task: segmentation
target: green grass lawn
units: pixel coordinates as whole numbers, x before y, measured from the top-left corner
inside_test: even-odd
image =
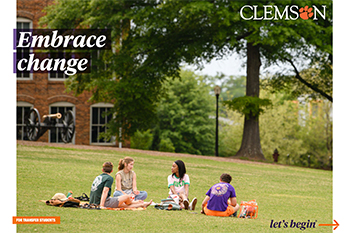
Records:
[[[197,196],[198,202],[196,211],[170,211],[158,210],[151,206],[142,211],[126,211],[92,210],[73,208],[61,208],[48,206],[38,200],[48,200],[57,192],[67,193],[69,189],[73,191],[73,196],[79,196],[84,192],[90,195],[90,187],[95,177],[101,173],[103,162],[110,161],[114,163],[115,169],[112,176],[117,172],[117,165],[121,157],[130,156],[135,159],[134,171],[137,175],[138,190],[145,190],[149,193],[146,201],[152,199],[157,203],[168,195],[167,177],[171,172],[172,162],[180,158],[173,156],[160,156],[134,152],[120,152],[112,150],[84,150],[61,148],[26,146],[17,145],[17,216],[60,216],[61,224],[17,224],[17,232],[261,232],[301,232],[299,228],[290,228],[290,222],[316,222],[316,228],[303,230],[309,232],[332,232],[332,227],[319,225],[332,223],[332,172],[328,171],[268,164],[239,163],[218,161],[208,159],[180,157],[184,161],[191,181],[190,192],[190,199]],[[233,179],[231,183],[236,189],[238,203],[255,199],[259,206],[258,219],[223,218],[207,216],[200,214],[200,207],[207,191],[211,186],[219,181],[219,176],[224,172],[232,175]],[[287,228],[270,228],[271,221],[276,222],[282,221],[289,223]]]

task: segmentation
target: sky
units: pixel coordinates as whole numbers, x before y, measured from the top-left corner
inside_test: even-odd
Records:
[[[185,67],[195,71],[197,74],[204,75],[214,76],[218,73],[222,73],[227,76],[246,76],[246,58],[236,53],[232,53],[234,54],[225,57],[221,59],[212,59],[212,61],[204,63],[204,68],[200,70],[194,65],[189,65],[185,66]],[[262,65],[260,69],[260,72],[262,76],[268,73],[273,74],[280,71],[291,70],[291,66],[287,64],[281,64],[280,66],[274,65],[268,67],[264,67],[264,61],[262,61]],[[219,81],[217,84],[220,85]]]
[[[246,60],[245,58],[241,58],[238,54],[233,54],[230,56],[228,56],[222,59],[218,59],[218,60],[214,59],[210,62],[208,63],[204,63],[204,69],[195,71],[204,75],[205,74],[210,76],[214,76],[218,73],[222,73],[226,75],[227,76],[233,76],[246,75],[246,67],[244,64]],[[187,66],[190,67],[193,71],[197,68],[193,66]]]

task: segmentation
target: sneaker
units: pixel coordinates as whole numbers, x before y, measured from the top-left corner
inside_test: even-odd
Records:
[[[187,210],[189,209],[189,201],[187,199],[183,201],[183,203],[186,211]]]
[[[189,207],[190,210],[195,210],[195,207],[197,202],[197,198],[195,197],[190,204]]]

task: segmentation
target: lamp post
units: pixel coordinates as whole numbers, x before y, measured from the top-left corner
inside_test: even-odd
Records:
[[[218,85],[214,87],[214,92],[216,96],[216,134],[215,151],[215,156],[219,156],[218,149],[218,111],[219,107],[218,105],[219,101],[219,97],[221,90],[221,89]]]

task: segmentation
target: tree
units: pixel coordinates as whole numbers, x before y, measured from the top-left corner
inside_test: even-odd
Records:
[[[142,15],[142,18],[136,17],[135,24],[142,25],[142,37],[147,43],[147,50],[159,55],[166,55],[168,64],[173,67],[177,65],[179,61],[198,64],[200,67],[202,61],[209,61],[214,57],[220,58],[233,52],[238,52],[247,57],[247,75],[246,96],[259,98],[260,89],[259,82],[259,71],[263,60],[267,65],[279,62],[294,64],[292,59],[304,57],[306,59],[312,58],[312,61],[321,61],[327,54],[331,54],[332,20],[331,10],[327,11],[326,19],[315,21],[311,20],[307,21],[300,18],[296,20],[285,19],[275,20],[244,20],[236,13],[242,10],[242,14],[249,14],[252,8],[257,11],[253,14],[263,17],[265,13],[265,5],[269,5],[283,11],[287,6],[295,5],[302,10],[300,6],[316,4],[318,6],[325,5],[327,9],[332,9],[332,1],[315,2],[309,1],[276,1],[272,3],[268,1],[247,2],[235,1],[161,1],[157,8]],[[241,147],[236,156],[258,159],[265,159],[260,146],[259,123],[259,116],[247,114],[245,118],[243,138]],[[241,9],[246,3],[254,7]]]
[[[231,100],[234,98],[240,97],[245,95],[246,83],[246,77],[244,76],[229,76],[224,79],[222,85],[221,83],[222,93],[220,94],[220,98],[225,101],[227,100]]]
[[[273,93],[263,90],[261,96],[271,100],[274,107],[261,116],[259,120],[260,124],[261,142],[263,152],[268,161],[273,161],[272,153],[278,148],[279,156],[278,162],[284,164],[292,164],[302,166],[310,166],[318,168],[328,168],[332,166],[332,146],[333,138],[332,131],[333,127],[332,120],[332,104],[330,101],[323,99],[316,101],[310,98],[305,98],[298,101],[287,91],[281,91],[277,93]],[[222,125],[220,140],[220,154],[226,156],[232,156],[239,150],[238,146],[242,138],[243,119],[239,114],[231,110],[227,110],[230,123]]]
[[[136,8],[142,12],[143,1],[109,1],[101,0],[91,1],[69,0],[59,0],[44,10],[48,13],[40,21],[41,27],[56,28],[90,28],[94,29],[99,28],[106,28],[111,30],[111,36],[113,43],[113,53],[111,50],[89,51],[93,55],[91,58],[93,68],[89,74],[78,74],[70,77],[66,82],[67,90],[75,95],[79,95],[88,92],[92,93],[90,100],[92,102],[110,102],[115,105],[107,114],[113,114],[113,120],[107,124],[109,134],[103,135],[108,138],[113,135],[119,135],[118,131],[120,127],[123,129],[123,136],[126,137],[133,135],[137,130],[143,131],[148,129],[155,123],[156,117],[156,106],[162,94],[162,86],[167,76],[173,76],[178,68],[170,69],[163,69],[163,64],[159,61],[154,60],[152,64],[145,58],[149,55],[144,51],[138,49],[143,47],[135,40],[136,28],[132,28],[131,21],[132,13]],[[152,9],[157,3],[144,3],[147,7]]]
[[[130,147],[132,148],[146,150],[150,149],[153,140],[153,136],[150,130],[144,131],[146,132],[141,132],[138,130],[130,139]]]
[[[270,93],[262,90],[262,96],[271,100],[274,107],[259,118],[262,150],[268,161],[273,161],[272,156],[273,151],[277,148],[281,155],[279,159],[282,163],[286,163],[286,155],[289,154],[289,159],[297,160],[301,154],[306,153],[306,149],[303,148],[303,141],[300,137],[301,126],[299,124],[298,105],[294,103],[286,93]],[[226,156],[233,156],[239,150],[238,146],[242,139],[242,132],[244,121],[243,117],[236,112],[228,109],[228,114],[231,124],[223,125],[222,131],[223,133],[221,137],[221,148],[225,151],[223,151]]]
[[[274,107],[261,116],[260,122],[262,141],[262,149],[268,160],[273,161],[272,155],[275,149],[278,149],[280,155],[279,158],[279,162],[286,164],[291,162],[292,160],[297,161],[302,153],[306,153],[305,145],[303,144],[303,140],[300,136],[300,132],[302,129],[299,119],[299,113],[298,104],[290,98],[289,94],[284,92],[274,93],[263,91],[262,96],[269,98],[272,102]]]
[[[332,80],[332,65],[324,63],[318,63],[314,64],[309,68],[304,69],[298,72],[299,77],[304,81],[300,83],[299,79],[296,79],[294,75],[285,75],[281,72],[276,73],[276,74],[266,78],[262,84],[264,88],[272,92],[276,92],[285,91],[290,93],[292,97],[296,98],[302,96],[316,100],[325,98],[332,102],[333,89]],[[322,90],[317,92],[311,90],[312,88]]]
[[[224,107],[225,111],[227,112],[226,121],[221,121],[220,123],[219,138],[219,152],[220,156],[227,157],[231,157],[235,155],[239,149],[241,144],[243,132],[244,117],[240,114],[236,112]]]
[[[124,36],[122,46],[114,58],[113,71],[120,71],[117,76],[119,83],[111,86],[117,86],[127,80],[123,88],[107,89],[98,89],[99,96],[112,95],[116,101],[116,116],[115,126],[120,126],[121,122],[125,130],[141,128],[144,120],[137,116],[140,112],[135,110],[133,101],[138,104],[142,104],[142,97],[146,98],[146,107],[141,109],[148,114],[147,118],[151,117],[154,110],[154,103],[160,96],[161,85],[164,80],[164,74],[170,77],[179,77],[180,66],[185,62],[201,66],[203,61],[209,61],[215,57],[219,59],[236,51],[247,58],[247,74],[246,97],[260,98],[259,72],[263,61],[265,65],[277,63],[291,64],[296,72],[295,60],[310,59],[313,64],[324,61],[331,62],[332,54],[332,1],[259,1],[253,2],[208,0],[204,1],[110,1],[96,0],[88,3],[89,9],[84,16],[85,25],[114,27],[116,32],[121,32],[123,28],[128,28],[128,33]],[[260,146],[259,123],[259,116],[246,115],[242,145],[236,156],[259,159],[265,159]],[[307,20],[289,17],[292,12],[289,6],[295,6],[302,12],[306,5],[316,5],[321,9],[324,5],[327,9],[325,19],[313,20]],[[87,78],[76,79],[76,88],[91,89],[91,85],[96,80]],[[266,5],[275,11],[275,17],[280,16],[277,20],[262,20],[266,13]],[[259,20],[244,20],[239,12],[243,15],[255,15]],[[111,74],[103,82],[103,87],[108,86]],[[152,89],[144,84],[152,82]],[[137,77],[136,84],[130,79]],[[123,98],[117,96],[121,92],[128,95],[121,94]],[[153,90],[151,97],[146,96]],[[298,71],[296,77],[301,80]],[[129,129],[126,122],[130,123]],[[246,5],[252,6],[242,8]]]
[[[333,136],[333,130],[332,103],[325,99],[320,99],[316,101],[311,99],[306,99],[299,109],[304,111],[305,114],[303,115],[302,122],[303,126],[299,132],[298,136],[303,142],[303,147],[306,151],[296,162],[302,165],[305,165],[324,168],[332,166]],[[305,158],[303,162],[303,157]],[[310,156],[310,159],[307,157]]]
[[[191,71],[181,71],[181,79],[169,80],[164,84],[167,91],[167,95],[160,100],[157,110],[157,115],[159,120],[154,130],[155,138],[154,147],[160,144],[161,140],[168,140],[168,144],[172,143],[175,148],[175,152],[184,153],[210,155],[214,155],[214,140],[215,124],[214,119],[209,117],[215,115],[215,104],[214,97],[210,95],[210,89],[204,81],[202,77],[196,75]]]
[[[220,100],[225,101],[230,100],[234,98],[240,97],[245,95],[246,85],[246,77],[244,76],[235,76],[233,75],[227,76],[223,73],[217,73],[215,76],[203,75],[205,81],[211,87],[212,91],[217,84],[221,87]]]

